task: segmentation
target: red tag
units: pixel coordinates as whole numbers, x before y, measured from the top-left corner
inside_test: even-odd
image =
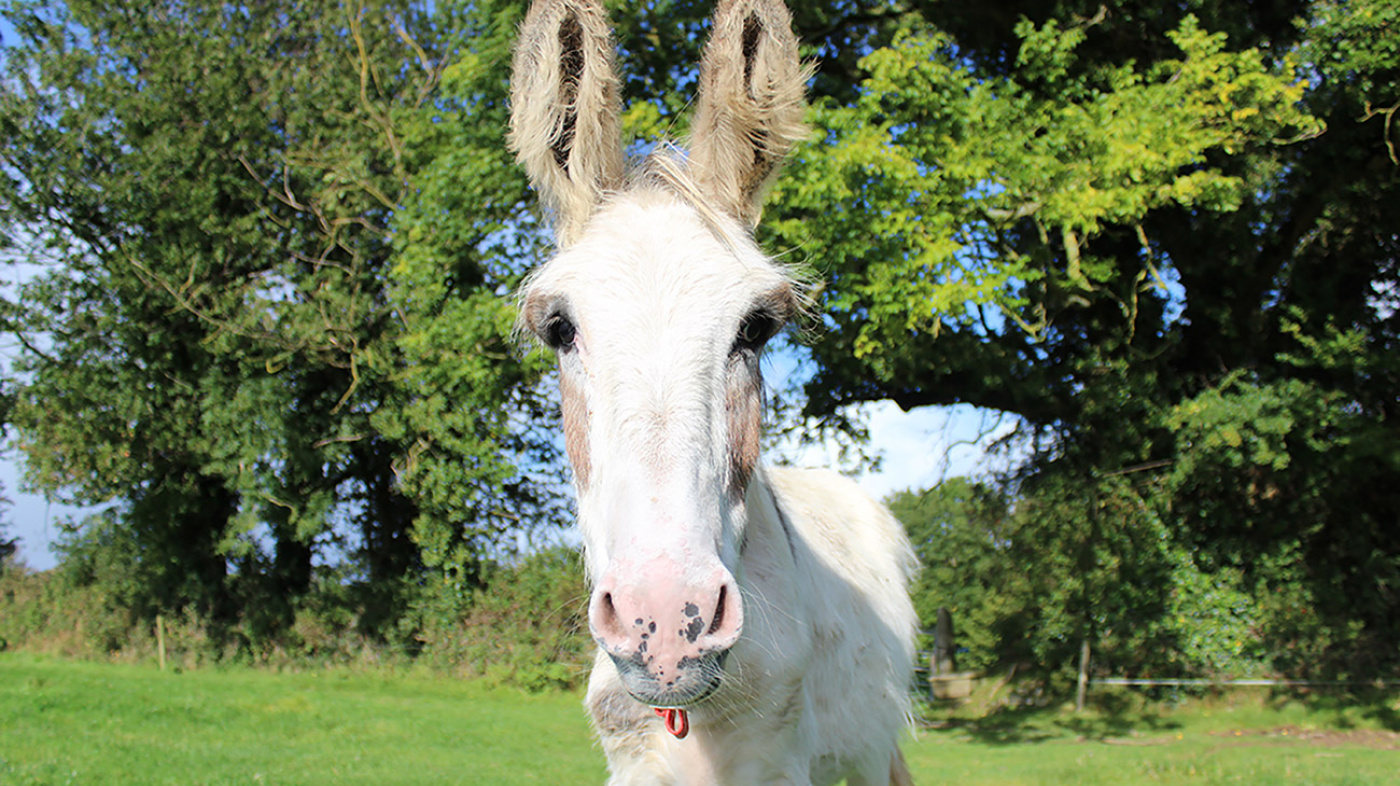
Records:
[[[689,724],[687,712],[684,708],[659,708],[653,708],[657,715],[663,719],[666,730],[678,739],[684,739],[689,733]]]

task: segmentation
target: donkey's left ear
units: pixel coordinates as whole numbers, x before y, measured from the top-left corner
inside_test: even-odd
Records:
[[[721,0],[714,16],[713,29],[700,66],[699,94],[692,133],[690,161],[693,173],[705,194],[742,222],[750,226],[758,224],[763,198],[788,151],[807,132],[803,122],[805,83],[809,74],[800,63],[797,40],[792,32],[789,12],[780,0]]]
[[[624,158],[619,119],[621,110],[620,91],[613,63],[614,47],[602,0],[535,0],[522,26],[514,57],[511,91],[510,144],[552,215],[557,244],[563,248],[574,243],[605,192],[618,186],[623,176]]]

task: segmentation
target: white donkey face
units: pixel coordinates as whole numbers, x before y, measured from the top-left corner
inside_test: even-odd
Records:
[[[786,275],[762,255],[737,224],[715,225],[682,200],[660,189],[624,195],[595,214],[577,243],[546,264],[531,281],[524,296],[524,323],[558,352],[566,442],[579,493],[579,521],[596,587],[589,615],[595,637],[616,658],[637,698],[658,705],[686,705],[716,688],[724,653],[738,639],[744,618],[735,575],[746,518],[743,499],[759,454],[762,396],[759,355],[765,342],[782,326],[794,308],[793,286]]]
[[[760,253],[749,234],[766,185],[801,129],[803,74],[781,0],[722,0],[704,59],[689,159],[654,158],[631,187],[624,183],[612,46],[599,0],[537,0],[524,24],[514,65],[511,143],[553,215],[561,252],[532,277],[523,294],[522,323],[558,352],[566,444],[580,494],[580,524],[595,585],[590,607],[590,627],[634,698],[656,706],[684,706],[708,696],[721,681],[724,655],[742,634],[743,610],[736,577],[745,524],[745,492],[757,462],[762,401],[758,356],[762,346],[792,313],[795,299],[790,279]]]

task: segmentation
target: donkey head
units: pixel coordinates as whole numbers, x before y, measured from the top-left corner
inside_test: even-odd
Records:
[[[758,459],[762,396],[758,353],[796,308],[795,288],[787,273],[764,256],[751,237],[765,189],[802,129],[803,74],[787,11],[778,0],[721,0],[704,56],[689,156],[667,148],[625,173],[618,81],[612,65],[613,45],[600,0],[537,0],[524,23],[514,62],[511,143],[554,220],[559,249],[522,290],[522,325],[557,353],[566,444],[579,496],[579,520],[594,588],[589,609],[591,631],[636,699],[655,706],[685,706],[708,696],[721,683],[725,654],[739,640],[744,623],[739,556],[744,544],[749,486]]]

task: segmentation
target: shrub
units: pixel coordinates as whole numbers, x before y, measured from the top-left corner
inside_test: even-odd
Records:
[[[576,687],[585,677],[592,647],[588,634],[586,616],[587,590],[578,553],[568,548],[554,548],[532,555],[516,565],[499,567],[488,574],[486,588],[475,593],[468,613],[452,623],[426,626],[420,635],[424,645],[424,657],[429,664],[534,690]]]

